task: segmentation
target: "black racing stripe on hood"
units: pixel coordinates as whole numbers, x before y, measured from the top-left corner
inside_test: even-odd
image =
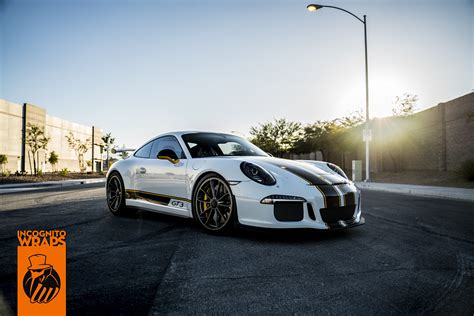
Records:
[[[340,194],[338,192],[334,187],[335,184],[341,184],[341,177],[332,174],[318,175],[304,168],[289,162],[280,160],[277,162],[266,162],[283,169],[288,171],[305,180],[310,184],[316,186],[323,196],[324,198],[325,208],[332,208],[341,206]],[[342,183],[343,186],[347,186],[347,189],[350,190],[350,188],[346,183]],[[356,196],[352,194],[353,198]],[[351,200],[349,197],[349,203]]]
[[[334,187],[333,185],[327,184],[325,185],[318,185],[317,187],[319,188],[325,199],[325,208],[330,208],[342,206],[340,204],[340,198],[338,193]]]
[[[347,206],[348,205],[355,205],[355,192],[353,188],[347,184],[337,186],[342,193],[344,197],[345,203],[343,203]]]
[[[265,162],[281,168],[296,175],[314,185],[325,185],[329,184],[321,178],[323,177],[318,177],[318,176],[302,167],[294,165],[294,164],[283,161],[273,162],[265,161]]]

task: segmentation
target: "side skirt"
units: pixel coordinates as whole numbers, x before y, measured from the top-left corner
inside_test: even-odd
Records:
[[[126,199],[126,205],[133,207],[141,208],[155,212],[167,214],[187,218],[192,218],[192,213],[188,209],[184,208],[183,209],[169,206],[165,205],[162,205],[143,200]]]

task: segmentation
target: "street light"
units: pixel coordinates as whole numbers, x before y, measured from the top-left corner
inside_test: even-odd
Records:
[[[322,8],[323,6],[315,4],[311,4],[307,6],[308,11],[312,12]]]
[[[369,143],[371,140],[371,135],[369,127],[369,99],[368,76],[368,66],[367,43],[367,30],[366,15],[363,16],[363,20],[351,12],[341,8],[333,6],[325,5],[313,4],[309,4],[307,7],[308,11],[313,12],[323,8],[330,8],[339,10],[347,13],[351,15],[361,22],[364,26],[364,32],[365,54],[365,74],[366,96],[366,126],[364,132],[364,140],[366,144],[366,158],[365,156],[366,162],[366,174],[365,181],[368,181],[370,172],[369,165]]]

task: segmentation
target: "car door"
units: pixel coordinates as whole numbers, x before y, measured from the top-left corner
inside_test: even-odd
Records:
[[[137,174],[135,178],[135,189],[142,199],[149,204],[155,204],[157,210],[173,213],[177,215],[189,216],[190,201],[187,197],[188,195],[186,183],[186,171],[187,159],[177,139],[173,136],[163,136],[153,141],[148,159],[139,159],[137,166]],[[164,150],[172,150],[178,159],[166,159],[166,157],[158,158],[158,154]],[[172,209],[176,210],[176,213]]]

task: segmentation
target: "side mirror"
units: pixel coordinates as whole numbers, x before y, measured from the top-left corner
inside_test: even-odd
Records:
[[[173,150],[169,149],[163,149],[158,153],[157,158],[160,159],[167,160],[172,163],[175,164],[179,162],[179,159],[177,155]]]

